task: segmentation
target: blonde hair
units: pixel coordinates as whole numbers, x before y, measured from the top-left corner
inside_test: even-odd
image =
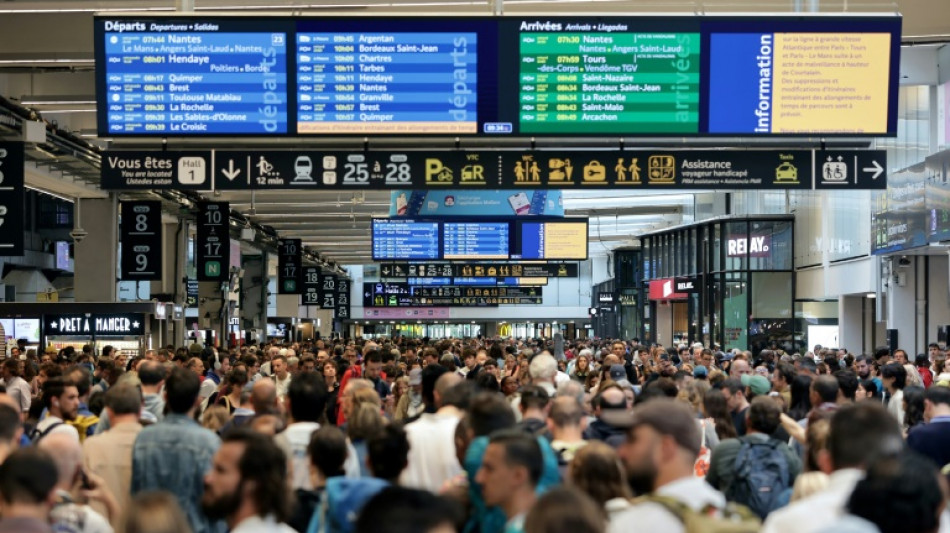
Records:
[[[693,381],[679,391],[677,399],[685,402],[691,405],[695,413],[704,413],[704,397],[710,386],[706,381]]]
[[[216,432],[226,425],[230,418],[230,414],[227,407],[220,405],[214,405],[207,408],[201,417],[201,425],[205,428],[210,430]]]
[[[117,533],[193,533],[186,517],[174,496],[164,491],[148,491],[136,495],[124,511],[117,529]]]
[[[793,491],[789,502],[794,502],[808,497],[821,491],[826,488],[829,482],[829,476],[823,472],[814,471],[801,473],[797,478],[793,486]]]
[[[347,434],[353,440],[365,439],[375,434],[386,425],[381,413],[381,400],[374,388],[361,388],[354,391],[351,398],[352,407],[350,416],[347,420]]]

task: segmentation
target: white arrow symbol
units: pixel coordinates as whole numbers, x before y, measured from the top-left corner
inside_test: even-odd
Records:
[[[866,167],[861,170],[867,172],[871,172],[875,173],[871,176],[871,180],[875,180],[884,172],[884,168],[876,161],[872,160],[872,167]]]
[[[229,159],[229,165],[228,169],[222,169],[222,173],[228,180],[232,181],[240,174],[241,170],[234,168],[234,159]]]

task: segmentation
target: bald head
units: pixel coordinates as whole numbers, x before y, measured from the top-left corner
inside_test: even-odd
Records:
[[[77,438],[61,433],[54,432],[42,438],[37,446],[51,455],[57,467],[59,478],[57,485],[60,489],[69,490],[73,488],[82,459],[82,448]]]
[[[447,391],[457,384],[463,381],[463,378],[454,372],[443,373],[437,380],[434,391],[436,407],[442,407],[443,401],[442,401]]]
[[[252,387],[250,400],[256,414],[262,414],[277,411],[277,391],[276,386],[273,380],[269,378],[261,378],[256,381]]]
[[[20,412],[21,407],[18,402],[11,397],[11,396],[6,393],[0,393],[0,404],[4,404],[8,405],[12,407],[19,412]]]

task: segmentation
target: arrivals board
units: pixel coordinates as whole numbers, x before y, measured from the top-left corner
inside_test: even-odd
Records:
[[[99,132],[102,136],[280,135],[285,136],[589,136],[826,135],[869,136],[896,135],[901,17],[884,15],[846,16],[773,14],[754,16],[717,15],[685,16],[624,15],[467,17],[401,16],[375,17],[157,17],[113,16],[95,18],[96,67]]]

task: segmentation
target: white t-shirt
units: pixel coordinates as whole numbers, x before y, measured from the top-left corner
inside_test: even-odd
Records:
[[[108,520],[88,506],[75,503],[65,503],[54,506],[50,513],[50,518],[53,525],[53,530],[59,532],[94,533],[113,533],[113,529]]]
[[[233,529],[232,528],[231,533],[297,533],[295,530],[285,524],[276,522],[275,518],[271,516],[265,517],[254,516],[244,520]]]
[[[277,395],[280,399],[286,396],[292,379],[292,375],[288,372],[286,377],[284,380],[280,380],[275,374],[272,378],[275,383]]]
[[[50,415],[49,415],[36,425],[36,433],[44,437],[54,434],[63,434],[73,436],[79,443],[79,436],[77,430],[73,427],[67,424],[60,418]],[[44,434],[50,427],[57,423],[59,424],[48,432]]]
[[[608,528],[608,533],[624,533],[641,530],[668,533],[682,533],[686,530],[680,519],[658,503],[643,503],[633,505],[627,510],[612,515]],[[690,476],[670,483],[659,488],[655,494],[676,499],[697,512],[708,506],[723,508],[726,504],[726,498],[703,479]]]
[[[289,425],[283,432],[275,436],[275,441],[284,451],[292,468],[292,475],[291,484],[293,489],[313,490],[309,475],[309,460],[307,449],[313,432],[320,428],[320,424],[313,422],[300,422]]]
[[[402,486],[427,490],[437,494],[445,482],[462,473],[462,468],[457,459],[454,438],[459,419],[457,413],[444,413],[424,414],[416,421],[404,426],[410,446],[407,468],[403,472],[399,481]]]

